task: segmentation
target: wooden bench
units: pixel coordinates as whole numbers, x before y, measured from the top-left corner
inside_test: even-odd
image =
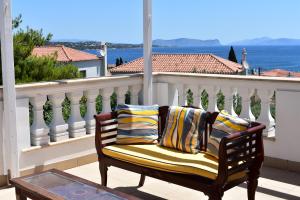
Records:
[[[204,192],[208,196],[210,200],[216,200],[221,199],[225,191],[242,183],[247,182],[248,199],[251,200],[255,199],[255,193],[257,186],[260,169],[264,158],[262,132],[265,126],[256,122],[251,122],[251,128],[245,131],[234,133],[222,139],[220,144],[219,153],[219,158],[216,162],[217,168],[215,178],[210,178],[196,174],[188,173],[180,173],[163,170],[154,167],[142,165],[133,162],[129,162],[121,158],[115,158],[102,152],[105,148],[114,146],[116,141],[117,121],[117,112],[112,112],[95,115],[96,123],[96,128],[95,143],[98,156],[102,185],[107,186],[107,171],[109,166],[113,166],[141,174],[139,186],[143,186],[145,179],[145,175],[193,189]],[[212,129],[212,125],[218,113],[209,113],[207,121],[207,130],[204,138],[201,142],[201,153],[206,155],[207,139]],[[165,125],[168,112],[168,106],[159,107],[159,123],[158,127],[159,139],[161,138]]]

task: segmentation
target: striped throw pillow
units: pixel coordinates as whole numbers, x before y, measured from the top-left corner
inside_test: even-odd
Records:
[[[116,144],[126,144],[149,143],[157,143],[158,135],[158,110],[159,106],[157,105],[150,106],[130,105],[118,105],[117,108],[118,118],[117,116],[118,126],[117,133],[117,137]]]
[[[175,106],[170,106],[168,116],[166,123],[165,129],[159,144],[162,146],[173,148],[181,151],[191,153],[195,153],[199,152],[200,146],[200,142],[202,139],[205,130],[206,124],[207,112],[201,109],[187,108]]]
[[[218,158],[219,152],[219,146],[222,139],[224,137],[233,133],[241,131],[245,131],[249,127],[250,123],[246,120],[241,118],[230,115],[230,114],[223,110],[219,114],[216,119],[212,127],[212,131],[209,137],[208,138],[207,153],[217,158]]]

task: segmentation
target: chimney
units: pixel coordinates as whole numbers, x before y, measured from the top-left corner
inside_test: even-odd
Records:
[[[100,49],[100,56],[102,56],[103,57],[102,66],[104,70],[103,71],[103,76],[107,76],[108,75],[108,71],[107,56],[107,46],[106,42],[101,42]]]
[[[246,58],[247,60],[246,56],[247,58],[247,53],[245,48],[243,48],[242,53],[242,65],[245,70],[245,74],[248,75],[249,75],[249,63],[248,65]]]

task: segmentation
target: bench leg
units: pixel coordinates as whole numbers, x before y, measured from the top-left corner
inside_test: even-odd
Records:
[[[143,174],[141,174],[140,181],[139,180],[139,185],[137,186],[142,187],[144,185],[145,179],[145,175]]]
[[[222,199],[224,192],[219,190],[214,190],[212,191],[208,194],[209,200],[222,200]]]
[[[257,177],[249,177],[248,181],[247,182],[247,190],[248,200],[255,200],[255,193],[257,188],[258,182],[258,181]]]
[[[107,186],[107,170],[108,172],[107,164],[106,166],[103,162],[102,165],[100,161],[99,166],[101,177],[101,183],[103,186]]]

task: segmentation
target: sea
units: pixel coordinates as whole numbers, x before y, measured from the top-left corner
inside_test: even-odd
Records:
[[[239,62],[241,61],[242,53],[242,49],[246,47],[247,55],[247,61],[252,69],[256,69],[260,68],[262,72],[265,71],[275,69],[284,69],[290,71],[300,72],[300,46],[236,46],[234,48],[236,56]],[[199,53],[211,53],[216,55],[227,59],[229,54],[230,46],[216,46],[212,47],[153,47],[153,53],[190,53],[194,54]],[[143,48],[108,48],[108,64],[114,64],[117,58],[121,57],[124,62],[129,62],[133,60],[143,56]],[[98,55],[100,50],[88,49],[84,51]]]

